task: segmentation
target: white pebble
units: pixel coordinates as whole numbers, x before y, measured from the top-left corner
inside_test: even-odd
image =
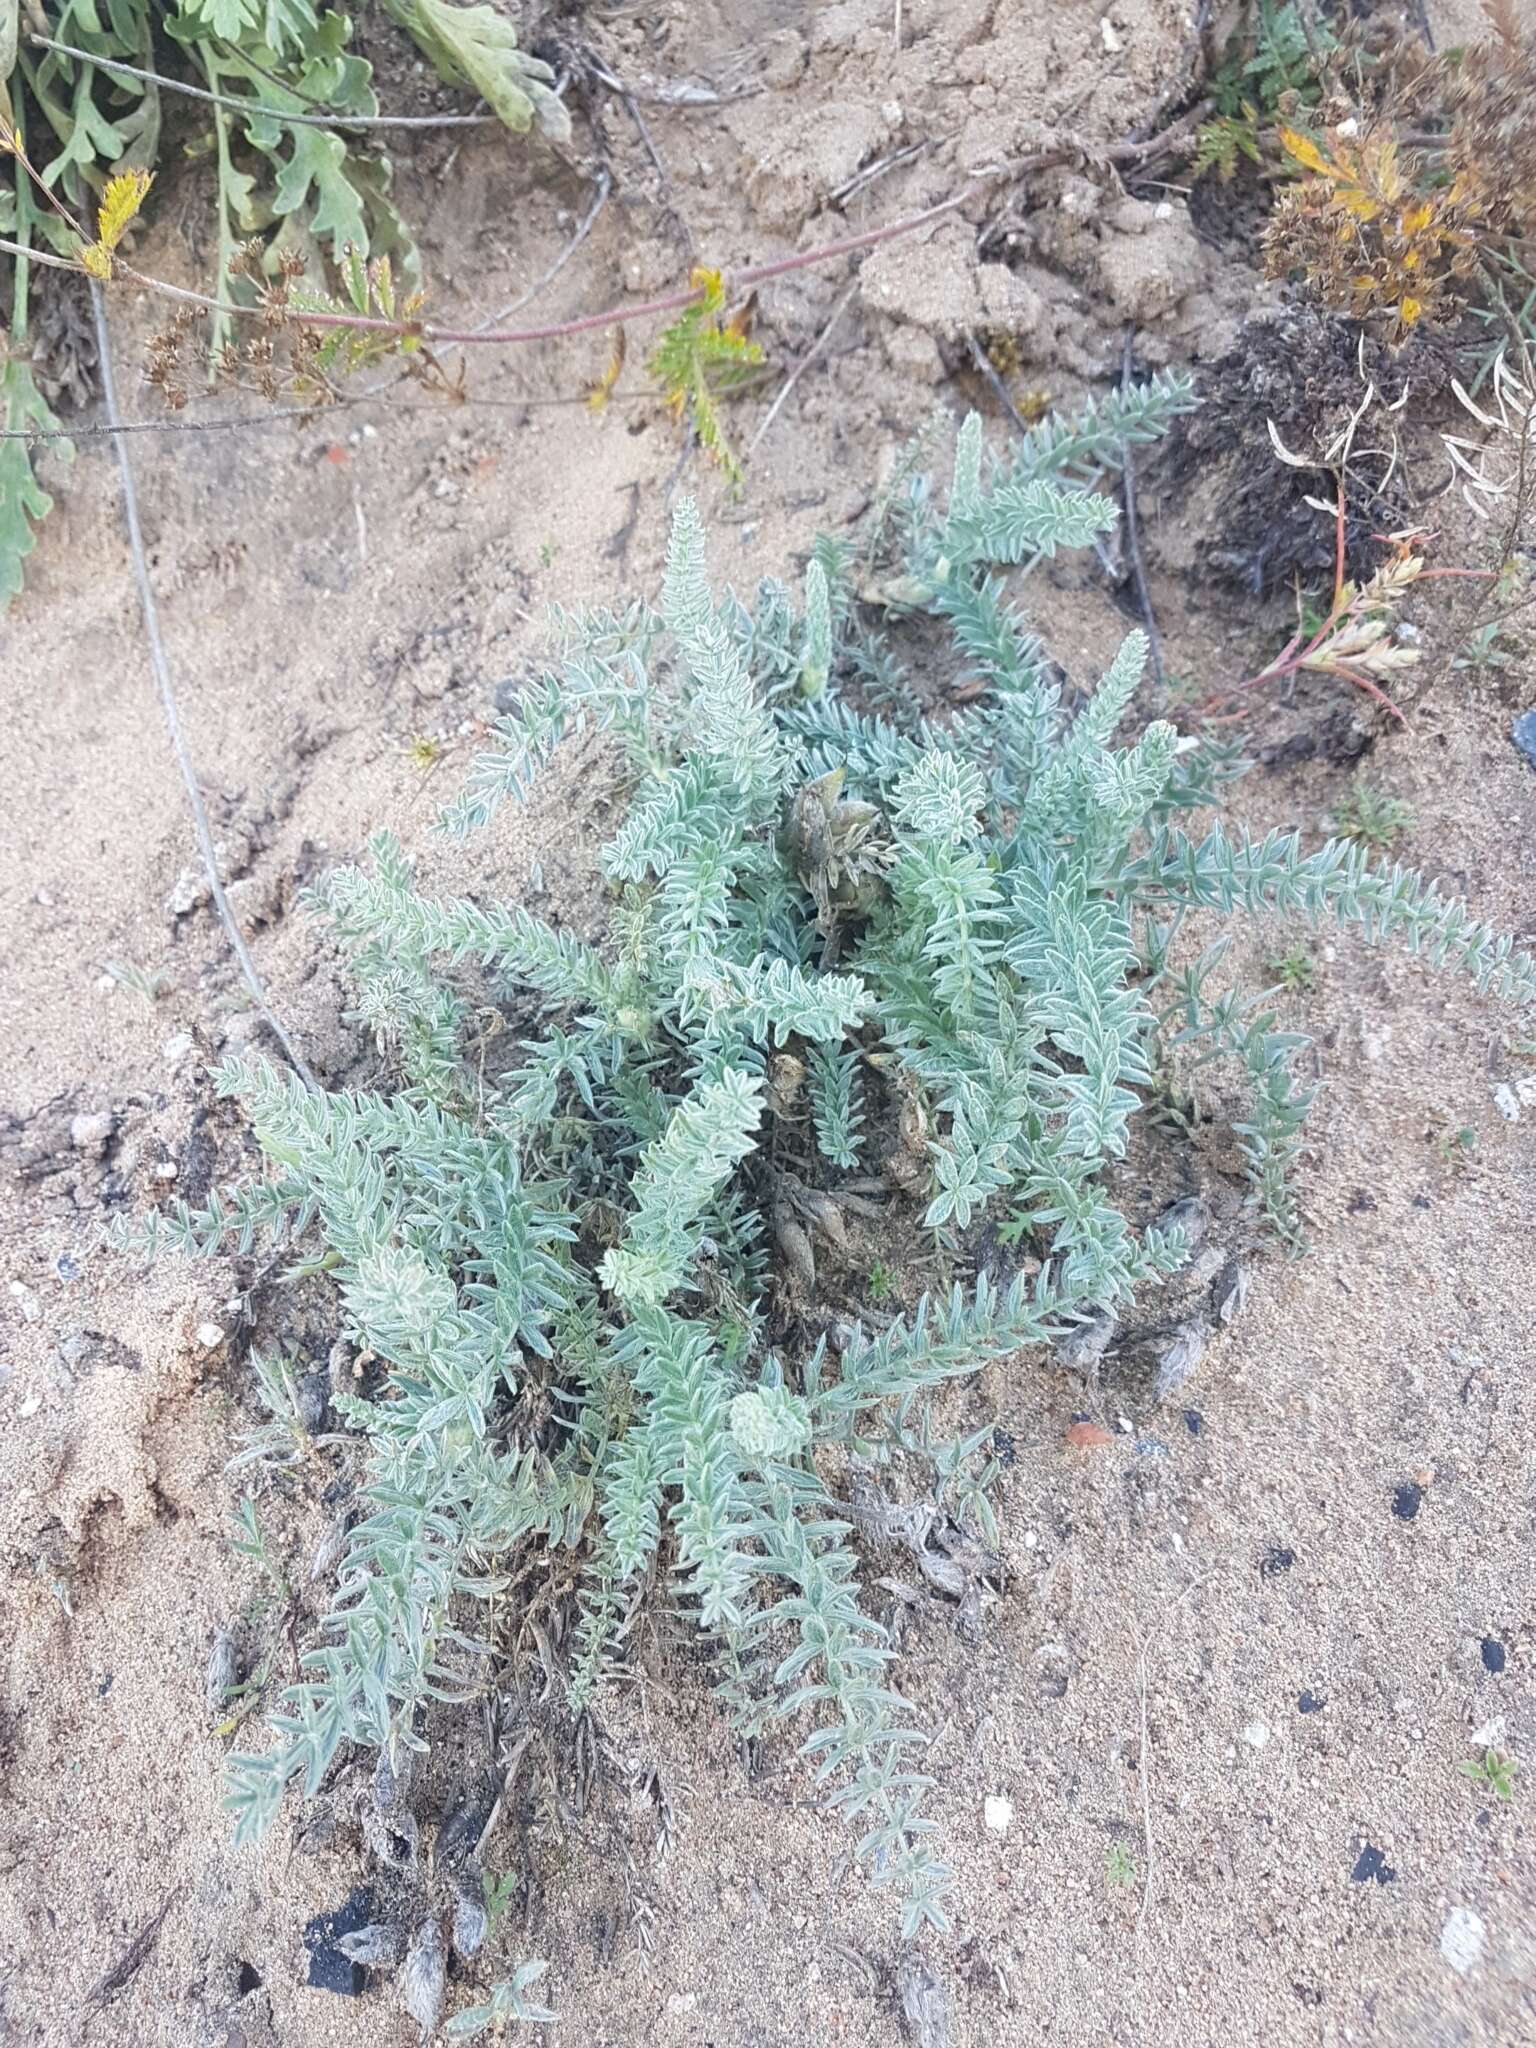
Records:
[[[109,1110],[78,1114],[72,1119],[70,1127],[70,1141],[75,1149],[98,1154],[104,1149],[112,1136],[114,1120]]]
[[[29,1287],[18,1281],[13,1281],[10,1285],[10,1292],[25,1322],[32,1323],[38,1321],[41,1313],[40,1303],[36,1294]]]
[[[225,1332],[217,1323],[205,1322],[198,1326],[196,1333],[197,1341],[204,1349],[211,1350],[218,1348],[225,1341]]]
[[[175,1160],[167,1160],[159,1163],[153,1168],[153,1176],[156,1180],[165,1181],[171,1181],[177,1177],[179,1169]]]
[[[1244,1726],[1241,1732],[1243,1741],[1256,1750],[1264,1748],[1271,1738],[1271,1730],[1268,1724],[1260,1720],[1254,1720]]]
[[[1012,1803],[1006,1796],[996,1794],[985,1797],[983,1812],[985,1826],[991,1831],[1000,1835],[1007,1832],[1013,1817]]]
[[[163,1058],[167,1064],[177,1064],[190,1055],[194,1048],[194,1041],[190,1034],[183,1032],[175,1035],[164,1042],[161,1049]]]
[[[1462,1976],[1468,1975],[1481,1959],[1486,1945],[1486,1927],[1480,1916],[1470,1908],[1456,1907],[1448,1914],[1440,1938],[1440,1953],[1452,1969]]]

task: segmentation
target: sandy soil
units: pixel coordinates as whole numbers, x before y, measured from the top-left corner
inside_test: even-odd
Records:
[[[507,1819],[487,1861],[527,1880],[459,2002],[521,1955],[549,1956],[559,2044],[643,2044],[1362,2044],[1414,2048],[1536,2043],[1536,1876],[1526,1791],[1501,1804],[1458,1772],[1482,1744],[1536,1757],[1531,1220],[1536,1210],[1536,1112],[1508,1122],[1492,1092],[1523,1071],[1512,1020],[1406,961],[1340,940],[1293,1011],[1319,1048],[1306,1189],[1313,1256],[1256,1268],[1251,1305],[1171,1411],[1111,1376],[1089,1403],[1116,1441],[1088,1454],[1064,1444],[1083,1389],[1025,1360],[988,1371],[951,1403],[1015,1439],[1000,1502],[1008,1591],[970,1648],[936,1605],[909,1624],[901,1676],[934,1726],[935,1813],[961,1877],[956,1933],[925,1952],[952,2005],[946,2030],[918,2035],[901,2016],[893,1919],[783,1751],[749,1774],[709,1704],[687,1642],[663,1625],[606,1718],[597,1794],[579,1817],[546,1792]],[[301,1930],[365,1874],[354,1829],[281,1825],[259,1855],[230,1847],[203,1678],[213,1632],[249,1607],[253,1580],[225,1542],[236,1486],[223,1467],[249,1409],[229,1264],[142,1270],[93,1249],[104,1214],[236,1172],[250,1142],[208,1083],[213,1059],[258,1034],[195,876],[195,848],[149,682],[108,444],[87,438],[3,640],[12,745],[0,892],[0,1565],[0,2042],[306,2048],[411,2042],[417,2031],[383,1990],[354,2001],[306,1986]],[[153,570],[190,739],[262,972],[306,1056],[332,1074],[354,1057],[340,979],[293,898],[306,878],[390,822],[452,886],[525,891],[580,926],[597,900],[593,852],[615,783],[599,750],[574,751],[527,810],[461,851],[426,832],[505,682],[533,659],[544,604],[655,587],[680,444],[643,396],[595,419],[570,397],[603,363],[598,337],[472,365],[470,408],[397,398],[316,421],[136,441]],[[724,109],[645,109],[665,188],[616,102],[603,106],[616,190],[583,250],[539,303],[552,317],[668,286],[693,260],[754,261],[939,199],[963,172],[1057,136],[1108,143],[1177,89],[1189,28],[1178,0],[906,0],[898,52],[888,0],[817,6],[716,0],[573,23],[630,80],[740,72],[766,89]],[[1008,263],[978,263],[966,221],[868,257],[846,315],[766,438],[738,504],[695,461],[681,476],[712,512],[716,571],[745,586],[857,512],[883,459],[937,405],[953,412],[964,329],[996,320],[1023,336],[1023,376],[1065,399],[1117,371],[1127,321],[1145,362],[1214,357],[1265,288],[1191,232],[1178,192],[1129,199],[1074,171],[1020,192]],[[1515,669],[1468,675],[1427,659],[1410,727],[1374,745],[1371,778],[1416,807],[1404,851],[1531,942],[1536,914],[1536,779],[1506,737],[1536,680],[1528,641]],[[591,189],[579,169],[488,137],[399,160],[441,307],[482,311],[514,297],[558,255]],[[1171,670],[1207,688],[1270,643],[1252,608],[1194,595],[1176,543],[1158,568],[1153,583]],[[1075,681],[1093,676],[1125,625],[1089,561],[1030,587],[1049,640]],[[1243,785],[1242,814],[1320,833],[1348,778],[1326,750]],[[811,344],[854,272],[833,265],[764,290],[758,329],[781,364]],[[274,1523],[299,1574],[326,1524],[323,1505],[297,1499]],[[161,274],[195,276],[180,206],[142,253]],[[1275,712],[1275,734],[1328,730],[1339,700],[1322,687]],[[116,354],[129,383],[153,308],[116,299]],[[863,166],[919,140],[927,148],[839,206],[828,201]],[[103,977],[110,961],[162,974],[168,991],[149,1003]],[[1200,1154],[1206,1191],[1233,1208],[1234,1159]],[[444,1800],[477,1766],[470,1736],[437,1780]],[[1417,608],[1433,657],[1449,644],[1439,601]],[[143,1934],[144,1958],[119,1990],[97,1991]],[[444,748],[428,779],[407,752],[421,734]],[[1177,535],[1178,502],[1146,509]]]

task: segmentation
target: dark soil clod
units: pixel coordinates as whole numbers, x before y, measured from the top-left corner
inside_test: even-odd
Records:
[[[1405,1481],[1395,1487],[1392,1498],[1392,1513],[1398,1518],[1410,1521],[1417,1517],[1424,1498],[1424,1489],[1417,1482]]]
[[[1297,1703],[1298,1711],[1303,1714],[1313,1714],[1321,1711],[1327,1704],[1326,1698],[1308,1689],[1298,1694]]]
[[[1295,1552],[1287,1547],[1275,1546],[1270,1549],[1260,1561],[1258,1569],[1262,1579],[1271,1580],[1290,1570],[1296,1562]]]
[[[365,1885],[357,1887],[337,1910],[313,1917],[304,1928],[303,1941],[310,1958],[306,1985],[351,1998],[361,1995],[366,1985],[366,1972],[338,1947],[339,1938],[369,1925],[376,1918],[373,1888]]]
[[[1373,1845],[1367,1843],[1362,1849],[1351,1871],[1352,1880],[1357,1883],[1375,1882],[1381,1886],[1397,1881],[1398,1873],[1394,1867],[1388,1864],[1382,1851]]]
[[[1202,372],[1200,409],[1175,424],[1155,465],[1164,487],[1221,476],[1219,524],[1200,551],[1201,572],[1256,597],[1333,580],[1333,528],[1306,500],[1332,489],[1327,471],[1288,467],[1274,452],[1271,427],[1297,455],[1322,454],[1374,385],[1375,396],[1362,418],[1352,471],[1345,573],[1359,580],[1369,576],[1385,552],[1381,537],[1402,526],[1411,515],[1398,464],[1389,455],[1395,420],[1389,409],[1408,385],[1424,400],[1448,389],[1453,365],[1443,340],[1422,332],[1396,353],[1345,318],[1297,303],[1246,323],[1231,351]]]

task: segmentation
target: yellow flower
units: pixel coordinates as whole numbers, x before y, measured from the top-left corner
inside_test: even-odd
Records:
[[[98,249],[109,252],[117,247],[128,227],[139,211],[153,181],[153,173],[141,168],[114,175],[107,183],[98,214]]]
[[[153,182],[153,173],[141,168],[114,175],[107,181],[98,213],[98,238],[95,244],[82,246],[78,258],[88,275],[105,282],[112,276],[112,254],[138,212]]]

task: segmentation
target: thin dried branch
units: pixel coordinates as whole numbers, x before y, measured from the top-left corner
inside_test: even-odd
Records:
[[[263,983],[224,890],[212,830],[180,720],[142,538],[136,486],[128,444],[122,434],[104,295],[98,280],[91,279],[91,295],[98,347],[104,409],[117,449],[127,535],[153,671],[177,766],[186,791],[211,896],[254,1004],[308,1088],[318,1089],[318,1082],[272,1008]]]

